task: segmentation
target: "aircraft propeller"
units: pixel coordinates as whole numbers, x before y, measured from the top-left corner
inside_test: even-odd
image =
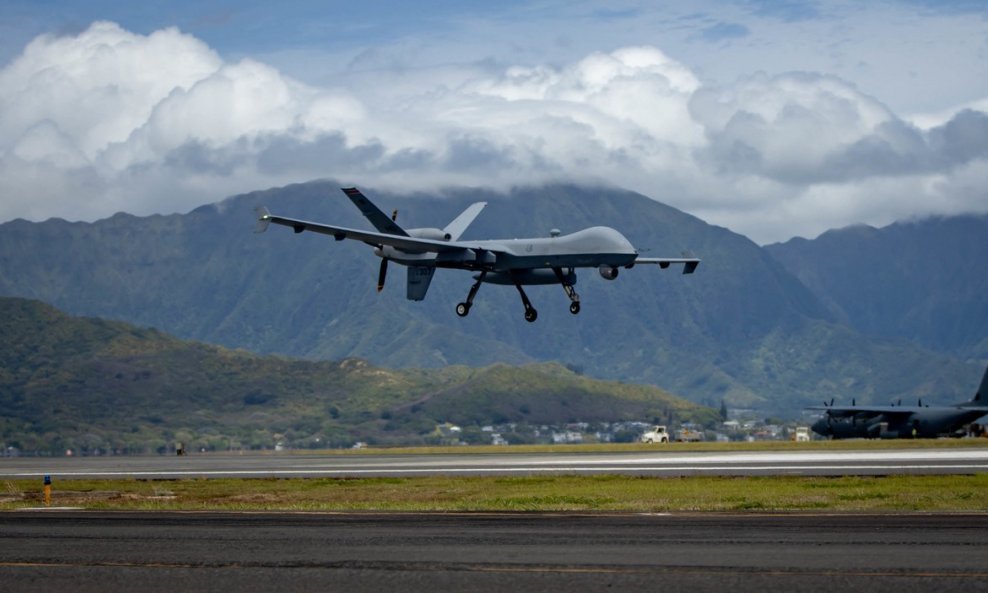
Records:
[[[379,270],[377,288],[377,292],[381,292],[384,287],[387,274],[388,264],[388,260],[386,257],[382,257],[382,259]],[[399,211],[396,209],[392,211],[391,220],[395,222]]]
[[[388,265],[388,258],[382,258],[379,270],[377,289],[378,293],[382,291],[384,287],[387,273]]]

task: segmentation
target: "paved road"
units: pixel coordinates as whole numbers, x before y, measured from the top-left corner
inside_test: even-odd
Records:
[[[622,453],[585,453],[430,455],[208,455],[137,457],[64,458],[0,458],[0,477],[39,477],[48,473],[64,478],[130,477],[153,478],[209,477],[280,477],[462,475],[527,475],[545,473],[585,474],[610,473],[641,475],[883,475],[902,473],[968,473],[988,471],[988,448],[928,449],[873,451],[831,451],[679,453],[658,448],[653,451]]]
[[[355,514],[273,514],[38,512],[0,512],[0,588],[6,593],[25,591],[138,591],[143,592],[246,591],[346,591],[351,593],[391,591],[688,591],[692,593],[736,591],[855,591],[908,593],[915,591],[982,591],[988,589],[988,515],[804,516],[701,515]]]

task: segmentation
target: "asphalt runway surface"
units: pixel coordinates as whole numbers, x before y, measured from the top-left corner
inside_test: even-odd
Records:
[[[771,515],[373,514],[272,514],[109,512],[0,512],[0,589],[8,593],[26,591],[139,592],[252,591],[346,591],[352,593],[390,591],[688,591],[692,593],[736,591],[855,591],[908,593],[915,591],[983,591],[988,589],[988,515]]]
[[[402,455],[260,454],[193,454],[186,456],[152,456],[62,457],[54,458],[20,457],[0,458],[0,478],[32,478],[48,475],[66,478],[138,478],[155,479],[229,477],[365,477],[376,476],[591,474],[605,473],[656,476],[717,475],[874,475],[907,474],[968,474],[988,471],[988,448],[906,449],[871,451],[713,452],[671,452],[657,445],[655,450],[638,452],[588,453],[526,453]]]

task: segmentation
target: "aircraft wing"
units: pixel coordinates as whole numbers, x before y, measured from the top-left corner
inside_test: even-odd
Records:
[[[884,416],[891,421],[895,419],[903,419],[908,417],[915,413],[916,409],[910,407],[896,406],[815,406],[806,408],[807,410],[822,411],[827,413],[832,417],[838,418],[857,417],[864,419],[879,416]]]
[[[667,268],[672,264],[684,264],[683,274],[692,274],[695,270],[701,261],[699,258],[693,257],[689,254],[684,254],[684,257],[678,258],[649,258],[637,257],[634,264],[653,264],[658,265],[663,269]]]
[[[354,229],[273,215],[263,207],[257,208],[258,218],[256,232],[264,232],[270,223],[291,227],[297,233],[309,231],[332,236],[337,240],[352,239],[361,241],[373,246],[388,245],[410,253],[421,252],[443,253],[460,252],[469,249],[469,245],[463,243],[442,241]]]

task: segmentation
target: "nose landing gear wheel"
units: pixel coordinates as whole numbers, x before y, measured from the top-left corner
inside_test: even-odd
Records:
[[[572,302],[569,308],[571,314],[575,315],[579,313],[580,311],[580,303],[578,302]]]
[[[529,323],[536,321],[537,317],[537,311],[533,308],[527,308],[524,315],[526,321],[531,322]]]
[[[471,306],[470,304],[464,302],[460,302],[456,307],[456,312],[458,316],[463,317],[467,316],[470,310]]]

